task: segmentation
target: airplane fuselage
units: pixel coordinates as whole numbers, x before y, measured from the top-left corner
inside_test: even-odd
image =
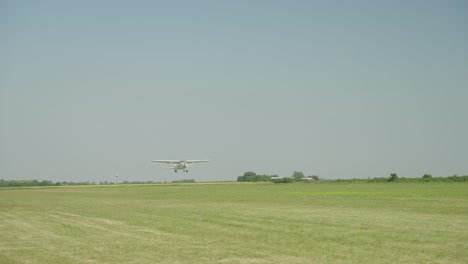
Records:
[[[172,165],[174,165],[174,171],[177,172],[177,170],[183,170],[183,172],[188,172],[187,167],[190,165],[183,161],[180,162]]]
[[[176,164],[175,165],[174,169],[176,170],[179,169],[186,169],[188,165],[188,164],[184,162],[181,162]]]

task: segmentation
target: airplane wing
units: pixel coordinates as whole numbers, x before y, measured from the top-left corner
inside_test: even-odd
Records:
[[[204,162],[209,162],[209,160],[185,160],[184,162],[189,164],[193,163]]]
[[[169,164],[179,163],[181,161],[179,160],[152,160],[152,162],[168,163]]]

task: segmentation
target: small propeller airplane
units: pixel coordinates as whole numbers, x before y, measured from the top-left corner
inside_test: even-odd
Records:
[[[209,160],[152,160],[152,162],[156,162],[165,163],[173,165],[173,168],[170,169],[173,169],[177,174],[177,170],[183,170],[183,172],[188,172],[188,167],[195,163],[204,162],[209,162]]]

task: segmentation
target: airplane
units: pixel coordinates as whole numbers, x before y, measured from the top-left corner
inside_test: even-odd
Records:
[[[174,167],[170,169],[174,169],[177,174],[177,170],[183,170],[183,172],[188,172],[188,167],[195,163],[202,162],[209,162],[209,160],[152,160],[152,162],[168,163],[174,166]]]

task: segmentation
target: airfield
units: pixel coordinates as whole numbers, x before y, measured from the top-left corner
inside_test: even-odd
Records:
[[[0,263],[468,263],[468,186],[464,183],[340,183],[314,182],[285,184],[259,183],[197,183],[146,185],[70,186],[35,188],[0,188]]]

